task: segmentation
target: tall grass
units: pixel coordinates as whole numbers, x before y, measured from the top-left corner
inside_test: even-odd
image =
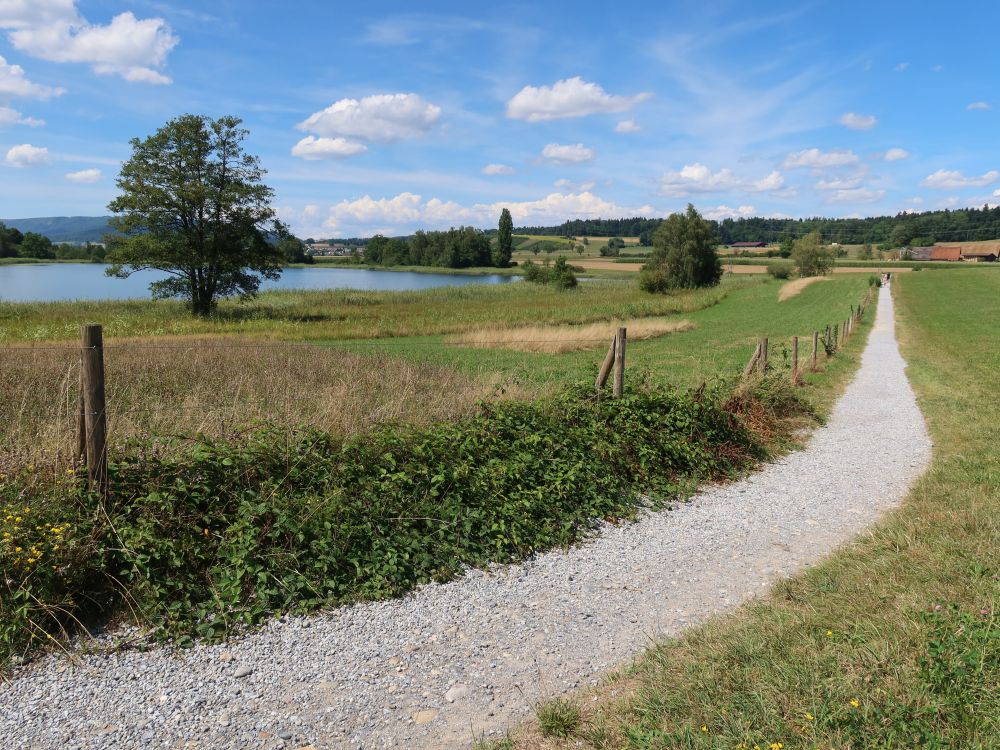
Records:
[[[673,333],[691,330],[695,325],[686,320],[640,319],[629,321],[616,321],[574,326],[531,326],[515,328],[486,328],[446,337],[445,342],[473,348],[498,348],[518,351],[557,354],[578,351],[589,351],[607,346],[619,327],[626,327],[629,341],[646,340]]]

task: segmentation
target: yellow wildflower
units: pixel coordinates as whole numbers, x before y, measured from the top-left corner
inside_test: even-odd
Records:
[[[810,713],[806,712],[803,716],[809,721],[813,721],[815,717]]]
[[[860,704],[859,700],[855,698],[856,699],[851,699],[850,704],[853,708],[857,708],[861,705]]]
[[[708,732],[708,728],[707,725],[703,724],[702,726],[701,724],[701,730],[703,733],[707,733]]]
[[[831,630],[827,630],[826,632],[826,636],[828,637],[832,637],[833,635],[833,631]]]

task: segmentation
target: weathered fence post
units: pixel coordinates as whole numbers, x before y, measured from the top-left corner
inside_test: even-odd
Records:
[[[609,376],[615,360],[616,343],[617,339],[617,333],[612,338],[610,346],[605,358],[600,367],[595,383],[598,398]]]
[[[742,375],[744,379],[750,376],[751,373],[756,369],[761,350],[761,346],[759,341],[750,359],[745,368]]]
[[[80,466],[85,466],[87,462],[87,443],[86,414],[84,391],[84,379],[83,372],[81,367],[79,382],[78,415],[77,428],[77,446],[75,460]]]
[[[831,351],[835,353],[835,352],[839,350],[838,334],[839,326],[835,324],[831,327],[833,336],[832,341]]]
[[[85,451],[90,489],[103,495],[107,494],[107,433],[105,379],[102,329],[100,325],[89,324],[81,326],[81,369],[85,435]]]
[[[814,331],[812,346],[811,369],[814,373],[817,369],[817,362],[819,342],[819,331]]]
[[[623,327],[618,329],[615,344],[613,394],[614,398],[619,398],[623,395],[625,364],[626,341],[627,337],[627,329]]]
[[[792,336],[792,373],[791,377],[793,383],[796,382],[798,374],[798,349],[799,341],[798,336]]]

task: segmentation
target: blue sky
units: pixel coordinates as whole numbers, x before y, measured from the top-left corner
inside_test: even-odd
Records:
[[[707,216],[863,216],[1000,202],[999,58],[995,44],[1000,4],[956,1],[931,12],[903,2],[547,2],[543,4],[259,2],[118,2],[114,0],[0,0],[0,217],[105,214],[130,137],[144,137],[177,114],[238,115],[250,131],[246,146],[263,161],[280,215],[303,237],[351,236],[463,225],[494,226],[501,206],[510,206],[517,224],[555,224],[569,218],[669,214],[692,202]]]

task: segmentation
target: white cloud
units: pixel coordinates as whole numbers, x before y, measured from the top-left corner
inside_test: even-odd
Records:
[[[857,130],[871,130],[877,123],[877,118],[872,115],[861,115],[853,112],[849,112],[844,114],[839,118],[839,122],[847,128]]]
[[[904,72],[909,68],[910,64],[909,62],[901,62],[894,67],[894,70],[898,72]]]
[[[856,188],[835,190],[828,198],[828,203],[869,203],[877,201],[884,197],[886,191],[857,187]]]
[[[967,177],[957,170],[947,170],[941,169],[930,175],[920,182],[921,186],[936,189],[957,189],[969,187],[983,187],[996,181],[1000,176],[1000,172],[993,170],[989,171],[978,177]]]
[[[560,144],[550,143],[545,146],[542,151],[542,157],[548,160],[558,163],[580,163],[590,161],[594,158],[594,151],[580,143],[574,144]]]
[[[634,133],[641,130],[640,126],[632,119],[619,121],[614,130],[618,133]]]
[[[65,179],[72,182],[79,183],[94,183],[101,179],[102,174],[100,169],[93,168],[78,171],[65,174]]]
[[[163,18],[138,19],[129,11],[118,14],[106,25],[90,24],[78,11],[74,0],[0,0],[0,28],[7,30],[10,41],[16,49],[38,58],[53,62],[90,64],[95,73],[102,75],[118,75],[128,81],[167,85],[172,80],[160,71],[166,63],[167,57],[179,40]]]
[[[537,122],[603,113],[614,113],[626,111],[637,104],[652,97],[652,93],[642,93],[632,96],[610,95],[598,84],[587,82],[578,76],[558,81],[551,86],[526,86],[507,102],[507,114],[509,118]]]
[[[824,152],[817,148],[810,148],[788,155],[782,164],[787,169],[800,168],[813,168],[817,169],[850,165],[858,162],[858,157],[852,150],[837,150]]]
[[[784,186],[784,176],[775,170],[763,178],[756,180],[748,180],[738,177],[727,167],[713,173],[707,166],[699,163],[689,165],[685,165],[680,171],[668,171],[661,176],[660,187],[664,194],[681,197],[696,193],[737,191],[748,192],[761,192],[778,190]]]
[[[558,189],[565,192],[586,192],[591,190],[595,187],[596,183],[595,181],[588,181],[577,183],[565,178],[555,181],[554,186]]]
[[[307,136],[295,144],[291,151],[292,155],[307,160],[318,160],[330,158],[345,157],[351,156],[366,152],[368,148],[364,144],[339,137],[334,138]]]
[[[734,218],[749,217],[755,215],[755,210],[753,206],[749,205],[741,205],[736,208],[732,208],[725,205],[721,205],[711,209],[706,209],[702,211],[703,218],[719,221],[729,218]]]
[[[0,99],[8,99],[18,97],[45,100],[65,93],[64,89],[45,86],[31,82],[25,76],[24,71],[20,66],[7,63],[4,57],[0,55]]]
[[[990,106],[987,102],[983,101],[977,101],[971,103],[967,105],[966,109],[971,111],[978,110],[989,110]]]
[[[414,93],[397,93],[372,95],[361,99],[341,99],[325,109],[315,113],[296,126],[300,130],[326,137],[353,137],[372,142],[388,142],[420,137],[429,132],[440,119],[441,108],[426,101]]]
[[[25,116],[20,112],[10,107],[0,106],[0,127],[15,125],[23,125],[31,127],[39,127],[45,125],[44,121]]]
[[[819,190],[849,190],[858,188],[863,180],[860,176],[853,178],[842,178],[826,180],[820,180],[815,184],[815,188]]]
[[[21,144],[8,149],[5,160],[7,164],[17,167],[37,166],[49,163],[49,156],[48,149],[44,147],[36,147],[30,144]]]
[[[883,159],[886,161],[895,161],[907,159],[910,155],[910,153],[904,149],[896,147],[887,150],[883,155]]]
[[[463,224],[484,227],[494,227],[502,208],[508,207],[516,224],[558,223],[568,219],[616,216],[663,216],[662,212],[648,205],[634,207],[622,206],[585,191],[578,193],[552,193],[538,200],[515,202],[504,201],[488,204],[465,205],[436,198],[425,200],[418,194],[405,192],[390,198],[373,199],[369,196],[332,205],[323,226],[325,232],[335,232],[341,235],[368,235],[391,227],[395,231],[411,231],[417,228],[442,229]]]
[[[486,164],[481,170],[481,173],[485,175],[508,175],[514,173],[514,169],[508,165],[502,164],[494,164]]]

